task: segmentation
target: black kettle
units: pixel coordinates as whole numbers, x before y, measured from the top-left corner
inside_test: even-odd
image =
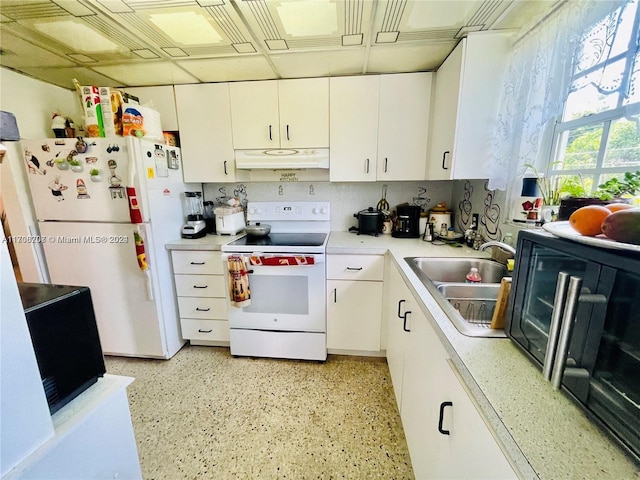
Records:
[[[382,231],[384,219],[384,215],[382,211],[374,209],[373,206],[354,214],[354,217],[358,219],[358,225],[357,229],[351,229],[358,232],[358,234],[378,236]]]

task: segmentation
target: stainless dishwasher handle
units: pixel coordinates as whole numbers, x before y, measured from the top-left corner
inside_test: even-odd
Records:
[[[542,372],[545,379],[549,381],[551,378],[552,371],[555,358],[556,350],[561,328],[569,281],[569,274],[566,272],[559,272],[558,277],[550,326],[546,352],[544,360]]]

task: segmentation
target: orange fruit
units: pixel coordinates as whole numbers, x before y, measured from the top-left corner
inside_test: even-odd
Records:
[[[605,205],[604,206],[613,213],[620,210],[624,210],[634,208],[632,205],[626,203],[616,202],[617,203],[613,203]]]
[[[576,210],[569,216],[569,223],[574,230],[583,235],[588,236],[594,236],[602,233],[601,225],[605,218],[609,216],[612,212],[603,206],[599,205],[587,205]]]

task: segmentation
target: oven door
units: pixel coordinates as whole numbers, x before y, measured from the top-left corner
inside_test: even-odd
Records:
[[[274,254],[261,257],[265,261],[258,265],[250,263],[250,255],[243,255],[247,266],[250,297],[249,305],[234,307],[228,295],[228,320],[230,329],[245,329],[271,331],[311,332],[326,333],[326,306],[325,301],[326,279],[324,254],[298,255]],[[294,257],[302,257],[306,258],[306,263],[302,265],[287,261]],[[228,262],[225,263],[229,280]]]

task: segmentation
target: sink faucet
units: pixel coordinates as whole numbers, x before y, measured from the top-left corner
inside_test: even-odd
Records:
[[[497,246],[510,253],[515,257],[516,251],[512,246],[500,241],[494,240],[495,241],[490,241],[483,244],[479,247],[480,251],[484,250],[489,247]]]

